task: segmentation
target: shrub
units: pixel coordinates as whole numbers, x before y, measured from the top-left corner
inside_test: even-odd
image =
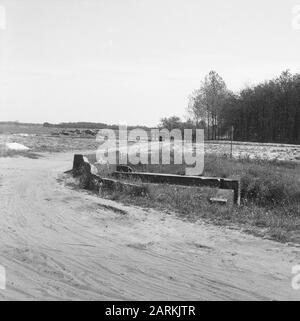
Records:
[[[254,201],[258,204],[263,206],[281,203],[282,202],[291,202],[296,201],[299,196],[299,183],[297,187],[293,178],[288,177],[280,173],[276,173],[270,169],[265,168],[257,169],[258,168],[251,169],[246,171],[245,175],[241,177],[241,192],[242,196],[245,200],[249,200]]]

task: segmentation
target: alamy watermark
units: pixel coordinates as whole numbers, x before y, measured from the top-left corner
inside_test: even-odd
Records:
[[[102,163],[117,164],[124,165],[131,164],[135,165],[140,164],[183,164],[187,165],[186,170],[186,175],[201,175],[204,168],[204,129],[174,129],[170,131],[167,129],[156,129],[146,130],[139,128],[128,130],[125,125],[120,125],[118,130],[108,129],[103,129],[98,132],[96,141],[100,144],[96,154],[97,162]]]

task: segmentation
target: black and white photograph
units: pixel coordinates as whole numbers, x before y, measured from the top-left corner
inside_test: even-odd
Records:
[[[199,319],[201,312],[197,304],[212,301],[300,301],[300,0],[209,0],[0,0],[0,301],[97,301],[100,305],[99,316],[121,320],[158,317]]]

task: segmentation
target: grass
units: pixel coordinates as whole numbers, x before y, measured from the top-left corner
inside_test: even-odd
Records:
[[[194,222],[200,219],[219,225],[226,226],[237,226],[250,233],[277,240],[278,241],[288,241],[300,243],[300,207],[299,203],[278,204],[277,206],[264,207],[256,204],[254,202],[243,204],[239,207],[230,207],[208,203],[208,199],[214,194],[214,189],[176,187],[169,185],[156,185],[150,184],[147,189],[148,193],[145,197],[134,197],[125,192],[112,192],[100,196],[113,200],[119,201],[125,204],[140,206],[146,208],[154,208],[163,211],[175,212],[178,217],[182,219]]]
[[[51,128],[47,128],[40,125],[22,125],[6,124],[0,123],[0,143],[11,142],[15,142],[24,145],[29,148],[31,153],[54,152],[60,152],[80,150],[97,150],[99,144],[95,138],[88,137],[54,136],[50,135],[54,132],[58,132],[63,129]],[[0,155],[1,157],[6,155]],[[25,158],[27,156],[24,154]]]
[[[205,155],[205,164],[203,176],[211,177],[234,178],[240,178],[241,182],[241,194],[244,202],[253,202],[257,205],[275,205],[282,202],[292,202],[300,200],[300,164],[288,162],[276,161],[271,161],[256,159],[233,159],[226,157],[221,157],[217,155]],[[146,165],[141,164],[137,165],[131,165],[135,171],[177,174],[183,175],[185,171],[185,165]]]
[[[146,197],[133,196],[125,191],[108,193],[105,197],[121,201],[125,203],[154,208],[164,211],[175,212],[177,216],[183,219],[194,221],[201,219],[220,225],[241,227],[247,232],[257,235],[268,237],[281,241],[292,241],[300,243],[300,162],[271,161],[247,158],[233,159],[226,157],[224,153],[229,151],[228,146],[215,144],[206,145],[204,176],[235,178],[239,177],[241,181],[242,205],[238,207],[229,207],[210,204],[207,199],[215,193],[215,189],[148,184]],[[5,140],[9,138],[13,141],[29,147],[31,151],[10,151],[0,156],[13,157],[21,156],[33,158],[38,158],[40,152],[58,152],[74,150],[97,150],[98,144],[95,139],[71,137],[52,137],[50,129],[41,127],[11,126],[0,125],[0,132]],[[181,165],[140,165],[133,166],[136,171],[141,171],[180,174],[185,174],[185,167]],[[299,153],[291,158],[293,148],[285,148],[280,152],[287,158],[299,159]],[[260,151],[256,146],[250,148],[241,146],[238,148],[257,156]],[[26,133],[30,136],[13,135]],[[265,149],[267,153],[271,148],[266,146]],[[208,154],[214,151],[218,154]]]
[[[30,148],[30,151],[39,153],[46,152],[62,152],[76,150],[97,150],[98,144],[95,139],[90,138],[60,137],[49,136],[45,135],[37,136],[30,136],[26,137],[20,136],[15,135],[14,137],[10,136],[10,141],[25,145],[26,147]]]
[[[224,157],[219,157],[212,155],[208,155],[205,161],[205,175],[210,176],[214,176],[230,178],[240,178],[241,182],[241,195],[244,203],[253,203],[262,206],[273,206],[281,203],[285,204],[299,202],[300,200],[300,164],[288,162],[276,161],[271,161],[256,159],[253,160],[249,159],[232,159]]]
[[[147,184],[147,195],[143,197],[129,195],[126,191],[108,193],[101,196],[114,200],[147,208],[154,208],[159,210],[175,212],[179,218],[194,222],[200,219],[219,225],[238,227],[249,233],[283,242],[293,242],[300,243],[300,165],[286,162],[244,159],[235,160],[225,157],[219,157],[215,155],[206,155],[204,176],[209,176],[233,178],[239,177],[241,181],[242,205],[238,207],[230,207],[212,204],[207,200],[216,193],[216,189],[153,184]],[[173,165],[138,165],[133,168],[140,171],[178,173],[178,168]]]

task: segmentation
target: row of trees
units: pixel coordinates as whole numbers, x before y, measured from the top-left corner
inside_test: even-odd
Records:
[[[189,118],[186,122],[182,122],[178,117],[174,116],[162,119],[160,125],[169,129],[176,128],[204,128],[206,133],[206,139],[225,139],[231,136],[231,128],[234,128],[234,139],[248,141],[294,143],[300,143],[300,74],[293,75],[288,71],[283,72],[279,77],[265,82],[253,87],[248,87],[237,93],[229,91],[224,81],[215,71],[211,71],[201,83],[200,88],[194,91],[189,98],[188,111]]]
[[[120,125],[116,124],[97,123],[95,122],[63,122],[58,124],[54,124],[46,122],[42,124],[44,127],[61,128],[66,128],[79,129],[77,128],[86,129],[109,129],[118,130]],[[146,126],[127,126],[128,130],[134,129],[138,127],[147,130],[151,129],[150,128]]]
[[[243,90],[238,95],[230,94],[220,111],[225,127],[233,125],[235,129],[235,138],[240,140],[270,142],[295,143],[300,143],[300,74],[293,75],[286,71],[277,78],[258,85],[252,88],[247,88]]]

